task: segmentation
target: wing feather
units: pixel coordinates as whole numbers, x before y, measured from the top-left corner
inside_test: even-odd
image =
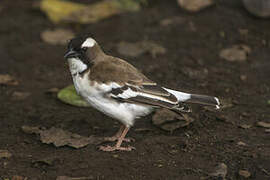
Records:
[[[133,85],[127,84],[121,87],[115,88],[114,88],[109,92],[109,96],[117,100],[126,102],[147,105],[155,107],[161,107],[170,109],[174,110],[188,112],[187,107],[180,104],[175,96],[159,86],[153,87],[155,85],[148,85],[137,87]]]

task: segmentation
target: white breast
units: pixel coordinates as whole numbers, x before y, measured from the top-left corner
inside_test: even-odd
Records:
[[[89,103],[95,108],[100,111],[109,116],[115,119],[117,119],[123,123],[128,126],[132,126],[134,123],[134,119],[148,114],[153,110],[150,107],[127,103],[121,103],[107,96],[107,93],[111,91],[113,87],[114,89],[121,86],[115,83],[105,84],[91,83],[89,76],[89,72],[88,72],[82,76],[77,72],[85,70],[83,65],[79,63],[75,62],[71,60],[69,64],[71,73],[73,78],[74,85],[77,92],[79,94]]]

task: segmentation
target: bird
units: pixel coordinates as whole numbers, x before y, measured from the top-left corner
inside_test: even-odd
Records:
[[[220,106],[220,103],[217,97],[196,94],[192,94],[171,89],[162,86],[146,77],[143,73],[136,69],[133,65],[122,59],[108,55],[104,52],[96,41],[96,40],[88,36],[83,36],[79,37],[75,37],[68,42],[68,50],[64,56],[68,63],[69,68],[77,94],[78,94],[94,108],[108,116],[121,122],[121,126],[116,134],[111,137],[103,137],[107,141],[117,141],[114,146],[105,146],[103,145],[98,148],[102,151],[131,151],[135,149],[135,147],[129,146],[126,147],[122,146],[122,141],[131,142],[132,138],[126,138],[126,134],[138,118],[148,115],[156,109],[165,108],[178,113],[186,113],[191,111],[187,104],[191,103],[212,106],[219,110]]]

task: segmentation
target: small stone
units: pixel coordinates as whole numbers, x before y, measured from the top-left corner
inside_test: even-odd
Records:
[[[213,0],[178,0],[178,3],[180,7],[190,12],[198,12],[202,10],[215,4],[215,1]]]
[[[238,126],[243,129],[248,129],[252,127],[251,125],[246,124],[242,124]]]
[[[237,144],[237,145],[242,146],[246,146],[247,144],[241,141],[240,140]]]
[[[240,75],[240,78],[242,81],[246,81],[247,80],[247,76],[245,75]]]
[[[259,122],[257,122],[257,124],[259,127],[270,128],[270,123],[265,122],[261,121]]]
[[[235,45],[230,48],[222,49],[219,55],[222,59],[224,59],[228,61],[234,62],[239,61],[237,62],[242,62],[247,60],[247,55],[251,53],[251,48],[245,45],[241,44],[242,45]]]
[[[0,159],[5,158],[9,158],[13,155],[7,150],[0,150]]]
[[[238,172],[240,176],[245,177],[243,178],[248,178],[252,175],[251,174],[249,171],[245,170],[239,170],[239,172]]]

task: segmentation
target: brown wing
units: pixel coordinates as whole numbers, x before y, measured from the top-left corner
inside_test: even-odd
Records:
[[[126,83],[129,83],[133,85],[142,85],[144,84],[155,85],[156,83],[150,80],[135,68],[135,67],[128,63],[118,58],[113,57],[109,56],[106,56],[106,59],[101,61],[96,62],[91,68],[90,73],[90,79],[98,82],[105,83],[115,82],[122,85]]]

